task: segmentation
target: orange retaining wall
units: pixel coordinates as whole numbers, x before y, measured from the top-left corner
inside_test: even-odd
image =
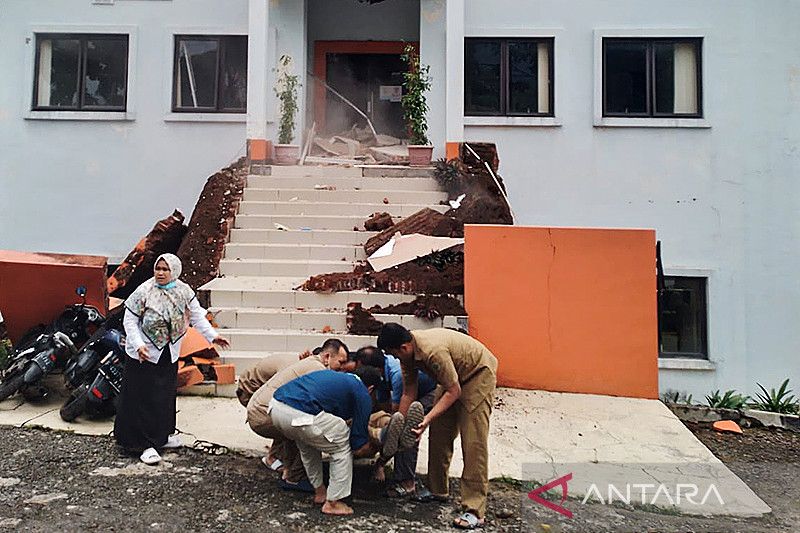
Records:
[[[28,329],[41,323],[48,324],[68,305],[82,301],[75,291],[81,285],[87,287],[87,304],[94,306],[103,314],[107,314],[106,274],[107,262],[106,257],[22,252],[0,250],[0,310],[4,317],[12,342],[16,342]]]
[[[465,303],[469,318],[469,333],[484,343],[499,359],[498,384],[516,388],[648,398],[658,398],[655,231],[646,230],[563,228],[469,225],[465,229]]]

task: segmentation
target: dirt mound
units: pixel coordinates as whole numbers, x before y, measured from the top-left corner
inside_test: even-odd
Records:
[[[374,306],[369,309],[370,313],[375,314],[383,314],[414,315],[419,317],[434,318],[441,316],[466,316],[466,311],[459,300],[451,296],[433,296],[423,295],[410,302],[383,307],[379,306]]]
[[[367,231],[382,231],[393,226],[394,223],[390,214],[385,212],[373,213],[367,221],[365,221],[364,226]]]

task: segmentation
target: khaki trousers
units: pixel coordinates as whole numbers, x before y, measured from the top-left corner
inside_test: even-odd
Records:
[[[344,420],[332,414],[323,411],[316,415],[309,415],[274,399],[270,402],[270,413],[276,428],[297,444],[310,483],[315,489],[323,485],[322,451],[330,455],[330,479],[327,491],[327,500],[333,501],[345,498],[351,494],[353,457],[349,439],[350,429]]]
[[[463,507],[480,518],[485,516],[488,491],[488,445],[489,423],[492,407],[494,384],[491,388],[492,393],[484,398],[470,413],[462,402],[465,394],[470,394],[477,383],[472,383],[477,379],[490,379],[496,384],[496,376],[491,372],[482,372],[462,386],[462,398],[457,401],[439,417],[432,422],[429,428],[429,446],[428,469],[430,492],[440,496],[447,496],[449,492],[448,472],[453,453],[453,444],[456,437],[460,435],[464,467],[461,479],[461,502]]]
[[[296,483],[306,478],[306,473],[302,461],[299,450],[294,442],[286,438],[274,425],[271,416],[258,409],[248,409],[247,421],[253,431],[264,438],[273,439],[268,454],[271,460],[280,459],[284,466],[285,479],[292,483]]]

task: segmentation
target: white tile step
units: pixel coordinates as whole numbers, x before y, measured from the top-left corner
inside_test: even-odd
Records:
[[[237,377],[246,371],[252,368],[263,358],[274,355],[298,355],[298,361],[300,352],[275,352],[253,351],[223,350],[219,350],[220,360],[221,364],[235,364],[236,372]]]
[[[312,230],[349,230],[353,232],[353,228],[363,229],[368,216],[358,215],[310,215],[264,215],[238,214],[235,219],[235,228],[248,229],[277,229],[274,224],[279,224],[293,230],[301,230],[306,227]],[[402,217],[394,217],[396,222]]]
[[[277,329],[311,331],[322,332],[327,326],[337,333],[346,333],[346,312],[342,310],[331,311],[319,310],[297,310],[250,308],[222,308],[212,307],[209,311],[214,315],[216,323],[223,328],[256,329],[268,330]],[[376,314],[375,318],[383,322],[394,322],[399,323],[410,329],[428,329],[434,327],[458,327],[458,317],[450,316],[429,320],[410,315],[384,314]]]
[[[432,191],[384,190],[319,190],[275,188],[271,189],[247,187],[244,192],[243,201],[270,201],[275,202],[280,201],[333,202],[382,203],[384,198],[388,199],[391,204],[437,204],[441,201],[447,200],[448,196],[446,192]]]
[[[295,330],[270,330],[266,331],[251,329],[228,329],[222,328],[217,331],[231,342],[231,350],[242,351],[258,351],[262,353],[294,351],[299,353],[307,349],[312,349],[320,345],[328,338],[334,337],[339,339],[347,345],[349,349],[354,351],[366,345],[374,345],[376,341],[376,336],[368,336],[314,332]]]
[[[355,265],[355,261],[318,260],[264,259],[222,259],[220,263],[220,273],[224,276],[259,276],[282,277],[295,277],[304,276],[308,277],[320,274],[339,272],[351,272]]]
[[[386,306],[413,301],[416,296],[412,294],[383,293],[362,291],[348,291],[328,293],[275,288],[275,280],[267,277],[234,276],[213,279],[200,289],[209,291],[211,307],[277,308],[313,310],[345,310],[349,302],[359,302],[365,307],[371,307],[375,305]],[[295,278],[298,287],[306,278]]]
[[[392,190],[415,191],[442,191],[441,187],[435,179],[428,177],[409,178],[389,177],[384,178],[376,177],[292,177],[270,176],[256,176],[250,175],[247,180],[247,187],[271,189],[300,189],[315,190],[315,185],[332,186],[339,190]]]
[[[329,177],[359,177],[363,176],[363,169],[356,167],[334,166],[312,166],[290,165],[285,166],[281,165],[273,165],[268,169],[268,173],[272,176],[281,177],[295,177],[299,176],[318,177],[324,176]]]
[[[225,259],[267,259],[276,260],[280,259],[299,260],[351,261],[366,260],[367,257],[363,247],[354,245],[299,244],[278,244],[228,243],[225,247]]]
[[[360,216],[364,219],[377,212],[389,212],[392,216],[407,217],[427,207],[443,213],[448,210],[449,206],[430,204],[403,204],[328,202],[300,201],[292,202],[277,202],[243,201],[239,203],[239,213],[249,215],[288,215],[292,216],[305,215],[343,215]]]
[[[267,244],[312,244],[335,245],[353,245],[362,246],[371,237],[377,234],[377,232],[355,231],[351,228],[347,230],[311,230],[305,231],[297,230],[285,231],[273,229],[249,229],[233,228],[230,235],[230,244],[250,243]]]

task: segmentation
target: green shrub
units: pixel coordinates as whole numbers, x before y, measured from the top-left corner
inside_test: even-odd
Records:
[[[430,65],[421,65],[419,55],[414,46],[409,44],[405,48],[404,52],[401,57],[408,67],[407,71],[403,73],[405,93],[402,97],[401,103],[404,113],[404,118],[409,129],[411,145],[428,145],[429,141],[427,137],[428,126],[426,116],[429,109],[425,94],[431,88]]]
[[[792,390],[788,388],[788,377],[781,385],[778,390],[772,389],[768,392],[762,385],[757,383],[762,392],[757,394],[756,401],[751,405],[755,408],[760,410],[786,414],[798,414],[800,411],[800,402],[791,394]]]
[[[280,120],[278,136],[278,142],[281,144],[290,144],[294,138],[295,120],[295,116],[298,110],[297,101],[298,98],[299,76],[290,74],[292,59],[289,55],[284,55],[279,59],[278,78],[274,90],[280,102]]]
[[[706,397],[707,405],[712,408],[735,409],[741,409],[751,399],[747,396],[736,394],[734,390],[729,390],[721,395],[719,389]]]
[[[691,394],[687,395],[685,393],[678,391],[668,390],[661,394],[661,399],[663,403],[681,404],[692,405],[692,400],[693,398]]]

